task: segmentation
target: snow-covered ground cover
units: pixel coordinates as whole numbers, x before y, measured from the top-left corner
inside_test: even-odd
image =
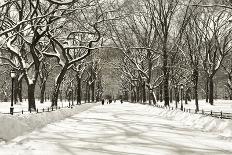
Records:
[[[190,127],[194,129],[198,129],[198,130],[214,132],[215,134],[224,137],[222,138],[231,139],[232,141],[232,120],[228,119],[222,119],[209,116],[207,116],[199,114],[195,114],[186,112],[182,112],[181,110],[171,110],[159,108],[154,108],[153,110],[155,114],[168,119],[177,121],[181,122],[185,125]]]
[[[122,103],[117,102],[109,105],[101,105],[93,107],[83,112],[61,121],[60,122],[52,123],[41,129],[26,135],[18,137],[7,143],[0,144],[0,153],[6,155],[76,155],[111,155],[179,155],[232,155],[232,142],[228,139],[223,138],[214,133],[202,131],[183,124],[180,120],[173,120],[164,118],[167,117],[170,112],[146,105]],[[184,115],[177,113],[179,117]]]
[[[97,103],[91,103],[87,104],[77,105],[72,108],[66,108],[60,109],[50,112],[37,113],[35,112],[31,113],[8,115],[10,114],[0,114],[0,141],[2,140],[6,141],[26,133],[45,126],[46,125],[53,122],[61,120],[65,118],[81,112],[95,105],[97,105]],[[45,103],[46,104],[41,105],[40,108],[44,108],[49,105]],[[26,107],[25,104],[22,104],[22,108]],[[19,105],[15,106],[19,109]],[[64,103],[65,105],[69,103]]]
[[[211,105],[204,100],[199,100],[199,109],[201,110],[204,109],[202,110],[212,111],[210,110],[217,112],[221,112],[232,113],[232,100],[224,100],[216,99],[218,100],[214,100],[214,105]],[[193,99],[190,103],[189,101],[188,104],[185,104],[185,101],[183,101],[183,107],[187,109],[195,109],[195,102]],[[170,105],[171,107],[175,107],[175,101],[173,101]],[[164,105],[164,103],[162,102],[158,102],[159,105]],[[179,101],[178,107],[179,109],[181,105]]]
[[[23,111],[27,111],[28,109],[28,104],[26,100],[22,101],[24,102],[19,102],[16,104],[14,104],[14,112],[21,112],[23,109]],[[11,104],[10,102],[0,102],[0,113],[8,113],[10,112],[10,108]],[[36,100],[36,107],[39,109],[44,109],[42,108],[48,109],[46,108],[51,107],[51,102],[49,101],[45,102],[41,104],[39,100]],[[66,102],[64,101],[62,102],[58,102],[58,106],[63,107],[70,105],[68,104],[70,103],[66,101]]]

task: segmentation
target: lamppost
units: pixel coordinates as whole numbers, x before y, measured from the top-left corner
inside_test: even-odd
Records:
[[[181,109],[183,112],[183,88],[184,88],[183,84],[180,85],[181,93]]]
[[[11,97],[11,101],[10,114],[13,115],[14,107],[13,108],[14,96],[14,80],[16,76],[16,74],[15,70],[11,70],[10,75],[12,79],[12,90]]]

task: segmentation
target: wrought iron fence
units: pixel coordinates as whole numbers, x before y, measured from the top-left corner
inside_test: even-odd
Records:
[[[214,117],[222,119],[232,119],[232,113],[231,113],[220,111],[205,110],[203,109],[197,112],[196,111],[195,109],[185,108],[183,108],[183,112],[186,112],[196,114],[202,114],[202,115]],[[157,105],[152,105],[158,108],[164,108],[162,109],[168,108],[170,110],[177,110],[177,109],[181,110],[180,108],[170,107],[171,106],[165,107],[166,106],[155,104]]]
[[[68,106],[61,106],[63,107],[59,106],[49,107],[42,108],[38,108],[35,110],[28,110],[14,111],[13,114],[20,114],[33,113],[37,113],[50,112],[55,111],[60,109],[64,109],[71,108],[71,109],[76,106],[78,105],[82,105],[87,103],[81,103],[83,104],[79,104]],[[12,114],[9,112],[0,112],[2,114]]]

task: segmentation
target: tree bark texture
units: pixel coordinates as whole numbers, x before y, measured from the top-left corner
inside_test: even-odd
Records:
[[[52,96],[52,106],[57,106],[58,99],[59,95],[59,92],[60,86],[63,80],[68,67],[69,66],[65,66],[60,73],[55,84],[55,85]]]
[[[212,106],[213,105],[214,95],[214,87],[213,78],[210,78],[209,81],[209,102]]]
[[[93,81],[91,85],[91,93],[92,97],[91,95],[91,101],[94,102],[95,102],[95,81]]]
[[[35,84],[33,83],[34,84],[29,84],[28,87],[28,108],[29,112],[31,110],[36,110],[35,98],[34,94],[35,90]]]
[[[194,97],[195,101],[196,111],[199,111],[198,96],[198,78],[199,74],[197,69],[194,69],[194,74],[193,72],[194,78]]]
[[[206,93],[205,91],[206,95],[206,101],[208,104],[209,100],[209,78],[207,76],[206,85]]]
[[[146,101],[146,90],[145,81],[143,81],[142,89],[143,103],[147,102]]]
[[[44,81],[41,83],[40,94],[40,103],[44,103],[45,99],[45,93],[46,85],[46,81]]]
[[[76,76],[77,82],[77,104],[81,104],[81,77],[80,79],[79,75]]]

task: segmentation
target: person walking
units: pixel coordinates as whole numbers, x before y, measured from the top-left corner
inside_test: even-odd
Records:
[[[102,105],[104,105],[104,99],[102,99]]]

